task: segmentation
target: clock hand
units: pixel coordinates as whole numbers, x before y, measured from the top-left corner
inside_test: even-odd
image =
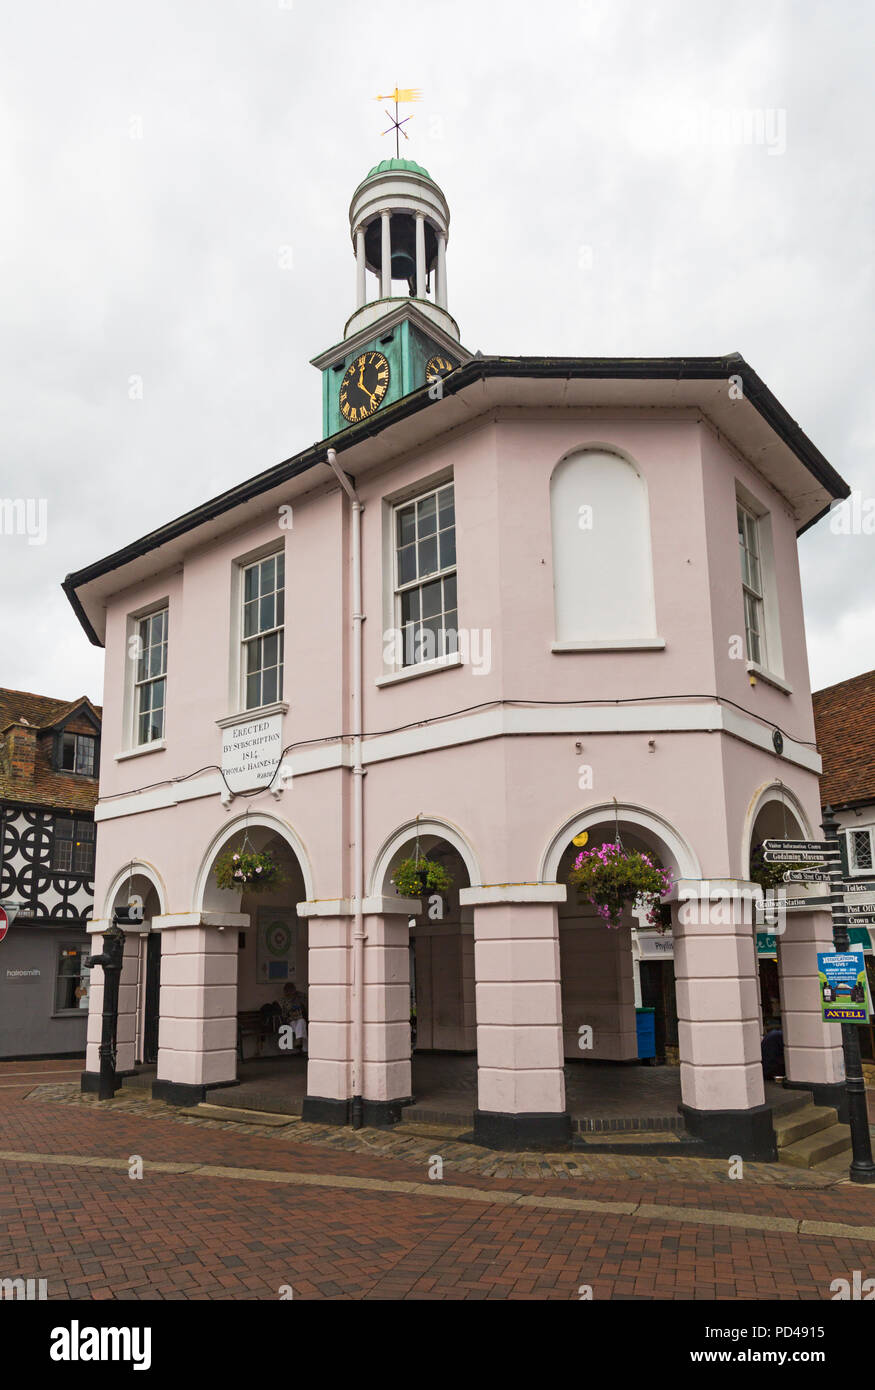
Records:
[[[363,363],[360,369],[358,387],[368,398],[371,406],[373,407],[374,403],[374,398],[377,392],[369,392],[363,381],[364,363]]]

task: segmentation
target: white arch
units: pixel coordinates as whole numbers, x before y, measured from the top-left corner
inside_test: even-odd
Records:
[[[650,503],[646,478],[634,458],[614,444],[590,441],[565,452],[554,467],[550,479],[551,540],[553,565],[555,638],[560,643],[593,642],[653,638],[657,636],[652,556]],[[581,603],[581,596],[599,591],[599,604]]]
[[[136,860],[119,870],[111,881],[104,900],[103,919],[108,920],[112,917],[116,896],[123,888],[131,876],[145,878],[154,888],[159,900],[160,914],[167,912],[167,901],[166,888],[160,875],[155,867],[143,860]]]
[[[420,836],[432,835],[444,839],[455,848],[466,867],[470,886],[481,886],[482,875],[476,854],[461,830],[450,822],[436,817],[419,817],[419,819],[410,821],[392,833],[384,842],[376,857],[369,881],[368,897],[384,896],[384,889],[392,859],[418,832]]]
[[[753,795],[747,809],[742,831],[740,863],[742,878],[748,879],[750,871],[750,854],[753,830],[757,817],[764,807],[771,803],[786,805],[801,827],[803,839],[816,839],[807,815],[798,797],[785,784],[778,781],[770,781],[761,785]]]
[[[204,899],[215,859],[225,845],[243,830],[266,829],[282,837],[295,854],[304,880],[306,900],[313,898],[313,882],[310,861],[302,841],[286,821],[268,812],[258,811],[239,815],[222,827],[212,839],[202,859],[195,883],[193,911],[200,912],[205,910]]]
[[[551,839],[541,861],[538,877],[542,883],[556,883],[561,857],[571,840],[577,835],[597,824],[614,821],[615,813],[622,823],[641,828],[662,843],[672,856],[677,866],[678,876],[682,878],[702,879],[701,867],[695,852],[680,833],[661,815],[644,807],[611,801],[587,809],[564,823]]]

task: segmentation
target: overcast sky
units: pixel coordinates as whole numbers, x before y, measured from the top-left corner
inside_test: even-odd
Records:
[[[864,502],[875,496],[873,63],[875,8],[869,3],[749,0],[592,0],[442,0],[438,3],[331,0],[8,0],[0,45],[0,497],[47,499],[46,544],[0,535],[0,685],[64,697],[102,697],[102,652],[89,645],[59,587],[62,577],[321,438],[320,378],[308,358],[338,340],[354,302],[354,266],[346,217],[351,192],[374,162],[395,152],[376,95],[401,84],[423,88],[402,153],[421,161],[444,188],[453,214],[448,259],[449,304],[469,349],[510,354],[683,355],[741,352]],[[811,673],[815,689],[875,667],[875,535],[834,535],[824,520],[800,542]],[[745,113],[753,139],[732,134],[732,113]]]

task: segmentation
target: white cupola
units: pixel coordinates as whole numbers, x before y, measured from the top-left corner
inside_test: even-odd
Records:
[[[345,325],[344,340],[349,339],[406,303],[414,306],[437,327],[458,342],[460,338],[459,328],[447,309],[446,253],[450,216],[445,195],[423,167],[411,160],[393,157],[377,164],[355,190],[349,209],[350,231],[356,258],[356,310]],[[376,297],[369,297],[369,288],[376,288]],[[369,282],[368,271],[377,279]]]

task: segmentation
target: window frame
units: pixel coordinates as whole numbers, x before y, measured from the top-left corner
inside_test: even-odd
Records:
[[[166,738],[169,629],[169,602],[157,606],[147,612],[134,617],[138,647],[138,654],[133,666],[132,705],[132,747],[136,749],[146,749],[152,744],[163,744]],[[139,666],[146,652],[151,653],[158,646],[163,652],[163,663],[160,672],[140,678]],[[161,711],[161,732],[143,739],[139,736],[141,721],[146,715],[153,717],[157,708]],[[141,695],[144,690],[150,690],[159,682],[163,682],[163,701],[160,706],[150,705],[148,711],[141,708]],[[164,616],[163,639],[159,644],[151,640],[151,626],[157,618]],[[144,624],[149,625],[149,646],[140,646],[143,642],[142,631]]]
[[[93,878],[95,868],[96,828],[94,820],[84,817],[55,815],[52,828],[51,872],[68,876],[89,879]],[[75,852],[81,843],[91,846],[90,867],[75,867]],[[70,844],[70,860],[69,865],[58,863],[58,849],[61,844]],[[72,827],[69,836],[59,834],[59,827],[68,824]],[[90,835],[82,835],[81,827],[90,827]]]
[[[393,671],[406,674],[457,658],[459,651],[458,628],[458,560],[455,479],[451,476],[419,484],[408,493],[389,502],[389,538],[391,549],[391,566],[392,588],[390,603],[393,629],[401,635],[401,660],[394,665]],[[433,656],[422,657],[423,631],[436,631],[427,626],[422,613],[424,588],[435,583],[440,583],[440,610],[426,617],[444,619],[451,614],[455,613],[455,627],[443,625],[437,630],[441,635],[438,649]],[[405,548],[399,541],[399,514],[409,508],[413,509],[414,529],[412,542],[417,571],[413,578],[402,581],[400,574],[400,551]],[[435,536],[437,569],[419,574],[420,542]],[[420,505],[434,496],[435,532],[419,537]],[[449,490],[452,494],[452,527],[441,528],[439,495]],[[441,567],[440,534],[451,529],[453,538],[453,563]],[[405,596],[419,592],[417,619],[404,619],[403,612]],[[419,649],[415,659],[408,661],[406,630],[408,626],[415,627]],[[447,608],[445,585],[451,579],[455,586],[455,608]],[[447,641],[447,633],[454,635],[454,645]]]
[[[767,623],[762,538],[759,516],[737,495],[736,500],[736,521],[741,567],[745,645],[747,660],[764,669],[769,669],[768,656]],[[751,646],[751,624],[749,620],[749,604],[753,606],[760,625],[754,629],[759,646],[758,652],[754,653]],[[750,562],[751,556],[755,564],[760,587],[755,587],[750,577],[751,571]],[[750,548],[749,533],[752,529],[755,549]]]
[[[80,1016],[88,1011],[90,992],[90,984],[91,968],[85,966],[84,961],[92,952],[91,942],[62,942],[56,942],[53,1002],[52,1016]],[[59,988],[62,980],[74,979],[78,982],[76,988],[80,987],[84,978],[86,980],[86,994],[74,1006],[64,1007],[59,1003]],[[76,975],[62,975],[60,967],[64,951],[77,950],[80,958],[80,969]]]
[[[864,824],[845,827],[843,831],[845,838],[849,870],[851,875],[857,877],[875,876],[875,824]],[[870,866],[861,866],[857,864],[854,836],[861,833],[866,833],[868,837]]]
[[[285,603],[286,587],[285,546],[274,546],[270,550],[240,559],[237,563],[237,589],[235,605],[236,687],[237,707],[242,717],[282,703],[285,678]],[[261,567],[270,561],[282,564],[282,585],[278,585],[276,567],[274,571],[274,587],[268,592],[274,596],[274,623],[271,627],[259,628],[246,635],[246,603],[259,603],[267,594],[261,592]],[[277,637],[278,658],[275,666],[260,666],[256,672],[248,670],[248,652],[250,647],[273,636]],[[264,674],[271,670],[277,670],[276,693],[272,699],[264,700]],[[259,590],[257,596],[248,600],[246,596],[247,573],[259,568]],[[249,705],[247,691],[248,680],[254,675],[260,676],[258,703]],[[281,605],[276,599],[281,593]]]
[[[99,765],[99,736],[96,732],[88,734],[60,729],[57,736],[57,750],[55,764],[56,770],[70,775],[97,778]],[[79,748],[80,740],[89,742],[91,746],[91,771],[86,771],[77,766],[79,759]],[[68,768],[64,764],[64,756],[65,744],[68,739],[73,739],[73,766]]]

